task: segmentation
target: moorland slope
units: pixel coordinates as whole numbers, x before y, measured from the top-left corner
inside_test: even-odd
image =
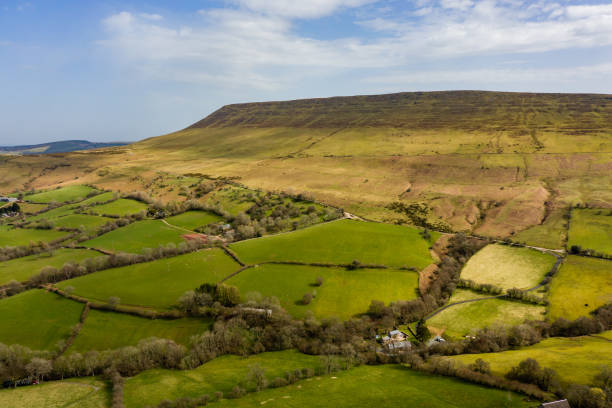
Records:
[[[44,157],[0,157],[0,189],[18,190],[87,182],[121,191],[150,189],[160,177],[193,173],[236,178],[250,187],[312,193],[318,199],[372,219],[389,220],[405,217],[388,209],[388,204],[398,201],[425,203],[431,210],[429,219],[443,222],[455,231],[464,230],[485,235],[504,237],[520,233],[531,245],[556,246],[546,236],[562,236],[564,228],[563,215],[570,204],[584,203],[609,208],[612,197],[612,96],[588,94],[548,94],[457,91],[453,92],[424,92],[231,105],[222,108],[186,129],[130,145],[99,151],[48,155]],[[181,190],[175,186],[165,185],[154,192],[162,199],[177,199]]]

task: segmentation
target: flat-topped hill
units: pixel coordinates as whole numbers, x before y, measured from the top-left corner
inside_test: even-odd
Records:
[[[214,127],[277,127],[322,128],[390,127],[405,127],[415,129],[450,129],[499,131],[529,129],[551,129],[578,134],[611,130],[612,126],[612,96],[595,94],[555,94],[470,91],[446,91],[442,92],[408,92],[391,94],[324,98],[274,102],[253,103],[226,105],[187,129]]]

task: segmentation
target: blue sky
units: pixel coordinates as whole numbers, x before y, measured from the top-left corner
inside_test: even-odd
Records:
[[[94,141],[137,140],[170,132],[187,126],[226,104],[245,102],[361,94],[456,89],[478,89],[507,91],[612,93],[612,1],[435,0],[316,0],[102,1],[0,0],[0,145],[10,145],[82,138]]]

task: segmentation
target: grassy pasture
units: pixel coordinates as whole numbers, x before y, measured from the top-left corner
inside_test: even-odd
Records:
[[[27,221],[37,221],[42,219],[53,220],[63,216],[70,215],[74,214],[74,210],[73,206],[69,205],[63,205],[63,206],[55,208],[37,215],[31,216],[26,218]]]
[[[187,212],[174,216],[167,218],[166,221],[170,224],[184,229],[193,230],[199,227],[204,226],[208,224],[220,221],[222,218],[215,214],[203,211],[187,211]]]
[[[251,366],[258,364],[266,370],[267,377],[271,379],[275,377],[284,375],[285,371],[318,366],[320,357],[306,355],[293,351],[281,351],[258,354],[246,358],[228,355],[217,358],[195,369],[183,371],[161,370],[152,370],[144,372],[127,380],[124,387],[124,399],[126,407],[131,408],[144,407],[148,405],[155,405],[165,399],[174,399],[185,396],[193,397],[208,393],[212,395],[216,391],[228,392],[237,384],[244,381]]]
[[[85,231],[89,231],[91,232],[96,231],[100,227],[110,221],[112,221],[112,219],[104,217],[90,215],[84,214],[72,214],[62,217],[60,217],[54,220],[55,227],[60,227],[64,228],[77,229],[84,227]]]
[[[113,192],[108,191],[89,198],[80,202],[74,206],[80,206],[94,204],[102,203],[111,200],[115,195],[115,193]]]
[[[84,246],[103,249],[108,251],[117,252],[139,253],[145,248],[154,248],[160,245],[172,243],[177,244],[184,241],[182,236],[186,233],[165,224],[160,220],[146,220],[133,223],[126,226],[109,232],[105,234],[83,243]]]
[[[391,301],[412,299],[416,297],[415,290],[418,286],[418,274],[410,271],[372,269],[347,270],[339,268],[331,268],[289,265],[280,265],[268,264],[244,270],[226,282],[238,287],[243,296],[250,292],[258,292],[265,296],[276,296],[281,301],[281,305],[294,316],[302,316],[309,309],[318,317],[334,316],[346,319],[354,315],[366,312],[372,299],[381,300],[387,303]],[[299,303],[305,293],[313,293],[316,289],[317,295],[308,306]],[[319,275],[324,281],[322,286],[314,288],[313,284]]]
[[[507,289],[515,287],[525,289],[535,286],[540,283],[555,263],[556,259],[553,255],[543,253],[532,249],[495,244],[491,244],[483,248],[468,261],[461,273],[461,278],[473,280],[478,283],[489,283]]]
[[[24,281],[37,274],[44,266],[52,266],[58,268],[62,266],[66,263],[77,263],[89,258],[102,255],[95,251],[79,249],[59,249],[52,252],[52,255],[44,253],[14,259],[0,263],[0,285],[8,282],[12,280]]]
[[[444,310],[427,321],[427,324],[439,329],[444,329],[446,334],[452,337],[460,337],[470,333],[474,329],[478,329],[496,324],[505,324],[509,325],[518,324],[527,319],[543,320],[545,309],[543,306],[539,306],[500,299],[489,299],[479,301],[456,305]],[[460,300],[465,298],[458,289]],[[455,302],[454,295],[449,302]]]
[[[36,229],[10,228],[5,227],[0,229],[0,247],[9,246],[23,246],[28,245],[32,242],[50,242],[69,235],[68,232],[53,230],[38,230]]]
[[[99,215],[103,215],[107,214],[110,215],[123,216],[137,213],[144,210],[148,208],[147,204],[135,200],[129,199],[119,199],[109,203],[96,206],[93,207],[89,210]]]
[[[591,311],[607,303],[612,302],[612,261],[569,255],[557,273],[553,278],[550,286],[549,303],[549,318],[554,319],[561,317],[572,320],[582,316],[586,316]]]
[[[340,220],[314,226],[288,233],[240,242],[230,245],[245,263],[256,263],[266,261],[285,261],[322,262],[346,264],[356,259],[365,264],[382,264],[395,267],[410,266],[421,269],[433,262],[428,249],[430,244],[419,235],[419,230],[410,227],[348,220]],[[435,241],[439,235],[434,232],[431,239]]]
[[[22,213],[26,214],[32,214],[47,208],[47,204],[40,204],[28,203],[24,202],[18,204],[20,208]]]
[[[20,344],[35,349],[53,349],[58,340],[65,339],[69,336],[71,327],[77,324],[83,308],[82,304],[37,289],[24,292],[0,301],[0,342],[7,344]]]
[[[68,352],[85,352],[91,350],[101,350],[114,349],[125,346],[136,345],[140,340],[152,337],[170,339],[187,346],[192,335],[199,334],[209,329],[210,323],[204,320],[188,318],[173,320],[156,319],[152,320],[124,314],[94,310],[90,310],[89,314],[78,336]]]
[[[553,368],[564,381],[590,384],[593,378],[603,366],[612,366],[612,342],[603,338],[590,336],[572,338],[548,338],[537,344],[519,349],[495,353],[473,354],[450,357],[469,365],[479,357],[490,363],[492,371],[497,374],[503,375],[522,360],[528,358],[535,358],[541,366]]]
[[[52,190],[46,191],[25,196],[24,200],[36,203],[45,203],[58,202],[60,203],[70,201],[80,201],[86,198],[86,196],[96,190],[90,187],[82,185],[74,185]]]
[[[254,200],[257,196],[257,193],[243,188],[231,186],[226,186],[222,188],[214,191],[208,195],[206,200],[219,205],[226,211],[233,215],[244,212],[256,203]]]
[[[552,211],[543,224],[533,226],[517,233],[511,238],[515,241],[524,242],[529,245],[553,249],[559,249],[563,248],[567,237],[567,231],[566,226],[567,220],[563,218],[566,213],[566,209],[560,208]]]
[[[192,290],[206,282],[214,283],[239,269],[240,266],[220,249],[210,249],[146,263],[137,264],[119,268],[109,269],[58,283],[57,287],[64,288],[69,285],[75,288],[74,293],[87,298],[106,302],[110,296],[118,296],[123,304],[145,306],[159,308],[168,308],[176,304],[178,298],[187,290]]]
[[[574,209],[572,212],[570,225],[568,247],[575,245],[581,246],[584,249],[588,249],[607,254],[612,254],[612,210],[608,209]]]
[[[59,381],[44,382],[36,386],[21,387],[14,389],[0,389],[0,405],[4,408],[21,408],[26,407],[49,408],[105,408],[110,406],[110,391],[106,383],[96,378],[86,377],[82,378]]]
[[[336,407],[341,408],[364,407],[379,407],[402,406],[435,408],[450,407],[529,407],[535,404],[524,401],[524,397],[519,394],[484,387],[447,377],[437,376],[410,370],[404,367],[395,365],[383,365],[379,366],[361,366],[329,376],[308,379],[286,387],[265,390],[261,392],[251,394],[236,400],[223,400],[210,406],[240,408],[267,406],[265,407]]]

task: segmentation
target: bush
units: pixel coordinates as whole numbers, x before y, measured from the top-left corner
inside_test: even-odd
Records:
[[[310,304],[313,299],[313,295],[311,293],[307,293],[302,297],[301,304],[306,305]]]

